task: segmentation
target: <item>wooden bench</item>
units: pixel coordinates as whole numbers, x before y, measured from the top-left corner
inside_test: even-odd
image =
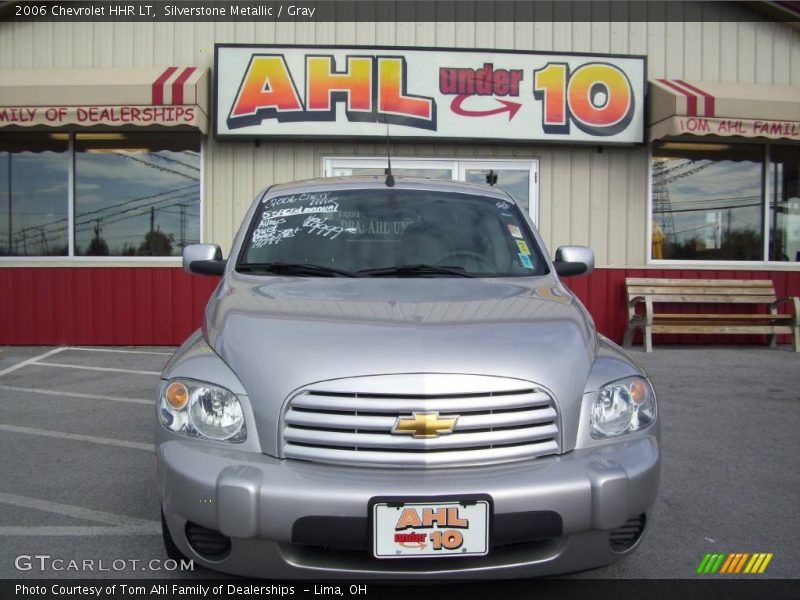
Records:
[[[776,334],[789,334],[793,336],[793,348],[795,352],[800,351],[800,324],[797,319],[800,312],[800,301],[797,297],[777,299],[772,280],[669,279],[640,278],[626,278],[628,306],[628,320],[623,343],[627,347],[631,346],[634,333],[637,328],[643,328],[645,351],[652,352],[652,333],[719,334],[768,334],[771,347],[776,345]],[[729,312],[694,314],[655,312],[654,307],[656,303],[679,304],[735,304],[766,305],[769,313],[751,313]],[[777,308],[782,303],[793,304],[795,314],[779,314]],[[641,305],[644,311],[636,310]]]

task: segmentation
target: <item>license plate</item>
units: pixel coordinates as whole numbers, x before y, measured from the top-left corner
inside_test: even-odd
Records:
[[[400,558],[485,555],[488,551],[489,529],[489,503],[484,499],[465,504],[456,501],[434,502],[381,502],[373,505],[373,551],[376,558]]]

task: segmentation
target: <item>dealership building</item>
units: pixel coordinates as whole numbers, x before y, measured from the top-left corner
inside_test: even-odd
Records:
[[[479,3],[470,20],[322,20],[299,15],[277,23],[265,16],[248,19],[13,20],[5,8],[0,17],[0,345],[98,344],[179,345],[197,326],[217,278],[190,276],[180,269],[182,247],[199,242],[220,244],[226,257],[242,217],[258,191],[273,184],[309,178],[384,173],[389,132],[394,173],[484,183],[495,180],[530,214],[552,253],[559,245],[580,244],[594,248],[597,269],[589,276],[566,280],[593,315],[599,331],[621,342],[626,320],[625,278],[633,276],[681,278],[772,279],[779,296],[800,295],[800,30],[782,3],[683,3],[678,19],[663,3],[632,3],[621,12],[606,3],[584,23],[555,16],[551,3],[522,3],[508,14]],[[691,342],[692,336],[669,336],[662,341]]]

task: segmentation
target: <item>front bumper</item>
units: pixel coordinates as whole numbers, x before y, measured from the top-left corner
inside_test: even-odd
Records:
[[[450,577],[501,578],[549,575],[598,567],[618,560],[622,555],[610,549],[608,532],[622,526],[627,520],[648,512],[655,502],[659,481],[660,453],[657,430],[647,435],[552,457],[495,466],[417,470],[358,468],[276,459],[268,456],[196,441],[172,439],[157,445],[157,459],[163,509],[173,541],[186,556],[209,568],[245,576],[276,578],[446,578]],[[410,500],[440,496],[473,496],[477,494],[491,496],[495,518],[536,511],[553,511],[561,517],[561,534],[526,544],[509,545],[492,551],[486,556],[398,560],[373,559],[370,546],[361,551],[343,552],[297,543],[295,522],[305,517],[316,516],[356,519],[352,523],[367,520],[370,499],[389,496]],[[188,520],[232,538],[230,553],[221,561],[208,561],[191,550],[184,532]]]

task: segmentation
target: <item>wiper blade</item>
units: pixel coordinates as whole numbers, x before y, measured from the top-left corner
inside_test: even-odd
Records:
[[[264,272],[280,274],[300,274],[333,277],[339,276],[346,277],[357,277],[358,275],[352,272],[327,266],[305,263],[266,262],[268,263],[242,263],[237,266],[237,270],[243,272]]]
[[[404,265],[393,267],[360,270],[356,272],[360,276],[374,276],[410,275],[441,274],[446,274],[464,277],[477,277],[469,273],[463,267],[429,265],[425,264],[418,264],[414,265]]]

